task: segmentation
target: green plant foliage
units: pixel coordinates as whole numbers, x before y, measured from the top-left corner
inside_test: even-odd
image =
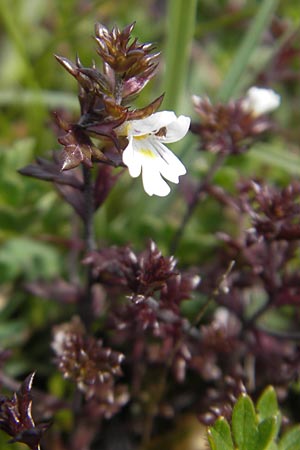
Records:
[[[231,433],[230,427],[228,423],[225,418],[220,417],[216,422],[213,427],[208,430],[208,439],[212,450],[233,450],[234,448]]]
[[[14,238],[7,241],[0,250],[0,268],[3,281],[7,282],[19,277],[24,277],[29,280],[31,277],[38,278],[42,276],[47,279],[55,277],[59,273],[61,268],[59,256],[55,250],[46,244],[37,242],[28,238]]]
[[[300,426],[298,425],[297,425],[285,433],[281,439],[280,439],[278,447],[278,450],[299,450],[300,448]]]
[[[233,410],[232,419],[232,426],[233,436],[236,443],[242,450],[249,450],[255,448],[257,434],[257,430],[256,417],[253,403],[249,397],[243,394],[238,400]]]
[[[0,380],[1,394],[13,395],[22,380],[35,370],[33,413],[40,421],[53,416],[53,425],[40,449],[79,449],[83,432],[86,449],[127,448],[181,450],[175,430],[183,415],[208,408],[216,422],[208,429],[208,441],[212,450],[300,450],[300,425],[283,431],[275,383],[288,394],[296,379],[299,335],[299,284],[300,251],[299,196],[292,188],[300,179],[299,5],[297,1],[173,0],[0,0]],[[80,188],[20,175],[19,170],[41,160],[50,161],[62,148],[61,139],[73,129],[59,129],[55,116],[85,132],[94,120],[96,129],[103,118],[103,136],[91,130],[91,146],[112,155],[105,129],[111,112],[118,123],[120,110],[131,113],[147,106],[164,92],[164,99],[158,109],[191,116],[191,128],[183,140],[169,146],[188,169],[166,198],[146,195],[140,177],[132,178],[120,161],[127,137],[118,140],[118,157],[111,165],[90,159],[91,189]],[[116,393],[108,382],[95,400],[62,373],[52,345],[55,328],[58,337],[65,335],[73,315],[86,319],[89,348],[95,349],[103,341],[103,353],[124,353]],[[126,87],[126,74],[117,70],[115,79],[97,50],[97,43],[92,36],[95,23],[122,29],[135,22],[130,45],[139,59],[143,52],[136,43],[153,43],[158,65],[151,79],[141,72]],[[269,87],[281,95],[281,107],[262,118],[251,114],[239,123],[240,114],[225,116],[233,105],[238,105],[250,86]],[[235,403],[231,420],[222,404],[227,376],[244,371],[241,378],[248,379],[247,356],[253,364],[255,383]],[[209,99],[207,109],[213,121],[203,128],[204,120],[193,104],[193,95]],[[80,97],[88,103],[78,103],[78,67],[58,64],[54,55],[75,64],[77,54],[84,69]],[[100,205],[93,218],[95,242],[88,244],[87,221],[82,219],[90,208],[91,213],[97,196]],[[152,240],[159,250],[148,260],[158,279],[152,284],[145,247]],[[0,449],[24,450],[24,444],[7,442],[9,437],[0,431]],[[103,105],[97,96],[104,71],[110,81]],[[298,419],[287,401],[281,409],[293,424]],[[88,265],[91,250],[102,251],[99,265]],[[210,149],[203,144],[205,136],[217,133],[216,146]],[[241,147],[226,153],[234,138],[245,137]],[[119,434],[118,422],[130,441],[115,442],[113,438]],[[79,332],[78,346],[71,355],[86,355]],[[160,445],[164,429],[170,430],[170,445]],[[225,108],[215,117],[213,109],[220,101]],[[97,366],[99,354],[89,354],[91,365]],[[75,177],[85,179],[81,163]],[[98,170],[102,165],[111,169],[109,176]],[[257,188],[246,198],[250,183]],[[109,391],[105,405],[97,403]],[[163,138],[164,126],[154,136]],[[120,100],[127,88],[133,92]],[[193,444],[185,444],[183,450],[195,448]],[[107,44],[102,43],[102,52],[108,52]],[[261,228],[253,235],[258,220]],[[151,290],[142,291],[149,281]],[[219,154],[217,148],[220,142],[224,144]],[[223,115],[227,122],[222,130]]]
[[[233,449],[246,450],[300,450],[300,429],[299,425],[293,427],[284,433],[280,440],[278,437],[280,431],[281,419],[281,412],[278,406],[276,393],[273,387],[269,386],[264,391],[258,400],[255,407],[250,396],[243,394],[239,397],[233,409],[231,425],[224,417],[220,417],[213,426],[208,429],[208,438],[211,450],[229,450]]]

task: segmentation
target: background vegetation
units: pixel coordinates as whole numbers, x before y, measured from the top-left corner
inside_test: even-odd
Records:
[[[52,325],[69,320],[75,310],[73,304],[64,304],[29,293],[25,286],[37,280],[52,281],[61,277],[70,281],[74,275],[72,237],[77,235],[80,226],[71,207],[63,202],[51,184],[19,175],[18,170],[29,164],[38,156],[47,156],[48,152],[59,147],[52,112],[67,110],[70,116],[78,114],[77,83],[55,60],[54,53],[74,60],[77,54],[87,67],[95,58],[95,43],[92,38],[94,24],[99,21],[110,29],[115,23],[120,29],[136,20],[134,35],[142,42],[154,42],[162,54],[158,74],[141,93],[135,106],[142,107],[165,91],[166,95],[162,108],[190,115],[193,120],[199,120],[192,104],[191,95],[208,95],[213,102],[240,98],[251,85],[264,84],[280,93],[282,100],[281,108],[275,113],[276,131],[251,147],[249,152],[236,156],[230,156],[214,176],[214,183],[231,194],[240,178],[261,178],[282,188],[300,175],[300,86],[299,5],[297,1],[187,0],[154,1],[26,0],[0,0],[0,168],[0,346],[12,352],[0,377],[5,388],[15,389],[15,385],[3,382],[5,376],[12,380],[22,380],[35,370],[37,387],[61,398],[68,396],[70,388],[57,371],[50,346]],[[237,220],[233,219],[230,211],[211,198],[206,198],[194,211],[180,239],[174,246],[174,238],[184,216],[189,193],[210,169],[214,155],[198,151],[197,136],[190,135],[173,148],[188,168],[189,177],[166,198],[148,197],[143,191],[140,180],[132,179],[124,173],[95,217],[96,240],[102,246],[131,244],[138,253],[144,248],[148,238],[152,238],[165,256],[174,253],[182,269],[194,267],[198,275],[202,276],[201,268],[213,260],[219,242],[218,231],[236,235]],[[288,306],[285,314],[270,315],[269,323],[283,330],[291,314]],[[203,303],[203,293],[197,292],[184,313],[191,318]],[[294,380],[292,402],[286,406],[294,421],[300,420],[298,413],[293,415],[294,405],[299,403],[298,380]],[[71,417],[64,410],[56,420],[66,434],[70,428]],[[0,447],[7,445],[7,434],[0,434]],[[285,48],[280,60],[275,65],[276,55]],[[299,306],[295,303],[293,311],[299,314]],[[20,449],[22,445],[12,444],[10,448]],[[192,429],[195,423],[185,418]],[[192,444],[186,444],[186,450],[192,449]],[[292,264],[299,265],[299,257]]]

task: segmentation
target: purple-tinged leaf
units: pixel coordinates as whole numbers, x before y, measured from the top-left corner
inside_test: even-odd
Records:
[[[4,397],[0,397],[0,428],[12,437],[11,442],[21,442],[27,445],[32,450],[39,450],[40,448],[39,444],[43,434],[50,425],[50,423],[46,423],[35,425],[31,412],[32,408],[32,399],[31,392],[34,373],[31,373],[24,381],[17,392],[13,396],[11,399]]]

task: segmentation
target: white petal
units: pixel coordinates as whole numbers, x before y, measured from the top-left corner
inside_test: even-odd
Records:
[[[133,143],[134,153],[141,163],[142,167],[142,177],[144,189],[147,194],[151,196],[153,195],[164,196],[168,195],[170,191],[170,188],[160,175],[161,165],[164,162],[149,138],[145,138],[143,139],[133,139]]]
[[[176,116],[174,112],[170,111],[162,111],[153,114],[143,119],[129,121],[124,123],[126,124],[128,136],[138,136],[150,133],[154,133],[158,131],[162,128],[168,126],[168,124],[175,120],[176,120]]]
[[[276,92],[271,89],[261,88],[255,87],[251,87],[247,92],[246,96],[242,101],[242,106],[245,111],[252,113],[257,116],[270,112],[276,109],[280,104],[280,96]]]
[[[156,195],[162,197],[167,196],[170,192],[170,188],[166,182],[164,181],[156,167],[153,165],[145,163],[142,169],[142,177],[144,189],[147,194],[151,196]]]
[[[190,123],[190,118],[186,116],[181,115],[166,126],[166,135],[164,136],[159,136],[159,140],[166,143],[176,142],[183,138],[187,133],[189,129]]]
[[[122,156],[123,162],[128,168],[130,175],[135,178],[139,176],[141,172],[142,162],[141,164],[141,159],[139,153],[135,151],[133,143],[133,138],[129,138],[129,143],[128,145],[123,152]]]
[[[186,168],[173,152],[160,142],[157,139],[155,142],[152,136],[151,143],[157,152],[159,156],[157,163],[160,172],[165,178],[174,183],[179,183],[179,176],[186,174]]]

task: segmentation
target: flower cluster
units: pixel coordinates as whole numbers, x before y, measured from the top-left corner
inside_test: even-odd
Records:
[[[126,346],[130,343],[132,358],[153,364],[163,365],[167,359],[171,357],[171,366],[176,379],[184,380],[186,364],[190,358],[189,341],[193,341],[191,329],[193,328],[181,314],[180,307],[182,301],[190,299],[199,282],[199,277],[192,273],[181,273],[176,267],[176,262],[173,257],[164,257],[154,243],[150,241],[146,250],[137,255],[128,247],[104,249],[100,251],[90,253],[85,259],[85,264],[92,264],[93,276],[110,292],[110,298],[118,296],[116,301],[110,300],[109,308],[110,312],[107,327],[118,331],[113,338],[114,345]],[[128,295],[124,301],[124,293]]]
[[[73,380],[76,384],[79,390],[83,392],[87,400],[98,401],[98,409],[103,409],[106,416],[103,404],[115,404],[114,385],[114,379],[122,374],[120,365],[124,359],[124,355],[109,348],[104,347],[101,340],[96,340],[93,336],[89,336],[86,332],[83,325],[78,317],[74,317],[71,322],[61,324],[54,327],[52,347],[56,356],[56,361],[59,369],[63,374],[65,378]],[[127,395],[123,392],[122,406],[128,399]],[[108,411],[107,416],[111,414]]]
[[[271,128],[271,122],[265,114],[277,108],[280,102],[280,96],[273,91],[268,89],[253,87],[248,90],[245,97],[227,104],[218,103],[214,106],[207,97],[201,98],[194,95],[193,99],[195,110],[199,117],[201,122],[192,124],[191,131],[200,136],[201,149],[209,151],[213,153],[232,154],[237,154],[245,152],[257,137]]]
[[[244,198],[245,192],[250,200],[252,200],[250,209],[246,199],[245,207],[251,216],[253,226],[258,234],[263,236],[268,239],[273,240],[283,240],[281,239],[291,240],[300,239],[300,221],[299,217],[300,209],[300,182],[294,181],[286,187],[279,189],[274,186],[253,182],[241,185],[241,198]]]
[[[185,174],[185,168],[178,158],[163,144],[177,141],[183,138],[188,131],[190,119],[184,116],[176,117],[174,113],[169,111],[155,113],[163,98],[163,95],[144,108],[138,110],[129,108],[130,101],[139,94],[153,76],[157,68],[159,53],[152,53],[155,47],[151,44],[141,44],[136,39],[130,41],[134,23],[120,30],[115,26],[110,32],[102,24],[97,24],[95,30],[95,38],[98,45],[98,52],[104,63],[103,74],[94,66],[90,68],[84,68],[78,58],[75,64],[65,58],[57,57],[58,61],[76,78],[79,84],[79,97],[82,115],[77,124],[69,124],[58,118],[58,124],[65,133],[58,141],[65,147],[60,156],[62,170],[71,169],[82,163],[90,167],[93,161],[102,162],[116,166],[124,164],[128,167],[131,177],[137,177],[142,172],[144,189],[150,195],[166,196],[171,190],[161,176],[177,184],[180,176]],[[93,143],[91,137],[97,137],[100,142],[99,147]]]
[[[298,346],[294,340],[298,340],[299,318],[297,314],[291,315],[285,308],[298,308],[300,296],[299,289],[299,275],[296,265],[299,243],[299,186],[296,181],[283,188],[278,188],[257,181],[239,183],[236,198],[224,192],[216,198],[224,200],[235,209],[236,220],[241,224],[236,227],[242,230],[241,234],[234,238],[221,231],[218,235],[222,242],[217,259],[203,270],[203,282],[199,288],[203,293],[209,294],[232,260],[236,262],[227,279],[227,289],[218,293],[216,299],[219,305],[227,309],[227,319],[216,327],[213,322],[206,329],[202,330],[203,338],[208,337],[205,348],[207,352],[211,346],[215,346],[214,361],[222,373],[242,379],[249,391],[257,390],[269,383],[280,388],[282,397],[287,395],[287,380],[298,379],[300,371]],[[270,309],[274,315],[284,316],[288,327],[278,332],[267,319]],[[230,362],[221,361],[226,349],[227,342],[231,352]],[[244,230],[245,222],[251,226]],[[223,346],[222,353],[218,351]]]
[[[107,286],[112,286],[116,289],[121,289],[121,291],[130,292],[135,295],[149,296],[154,294],[155,291],[161,289],[169,278],[176,274],[175,268],[176,262],[173,257],[164,257],[158,249],[153,241],[149,241],[147,249],[138,256],[131,250],[129,246],[123,247],[114,247],[92,252],[84,259],[84,264],[91,264],[93,269],[93,275],[95,279]]]
[[[156,112],[163,99],[163,95],[141,109],[131,108],[130,103],[141,91],[155,74],[158,63],[159,52],[153,53],[155,47],[151,44],[142,44],[130,37],[135,24],[130,25],[121,30],[115,27],[110,31],[98,22],[95,28],[95,38],[98,46],[97,51],[103,62],[103,71],[99,71],[95,64],[90,68],[83,66],[79,59],[74,63],[64,57],[56,56],[59,63],[77,80],[79,88],[79,100],[82,114],[76,123],[71,123],[56,114],[57,123],[60,130],[58,141],[64,147],[53,159],[58,171],[72,170],[81,164],[91,168],[95,162],[116,167],[127,166],[132,177],[138,177],[142,171],[143,186],[148,195],[166,196],[171,191],[164,178],[174,183],[179,183],[179,177],[186,173],[185,165],[164,145],[182,139],[189,130],[190,120],[186,115],[177,117],[173,111]],[[69,188],[61,188],[62,178],[55,168],[55,174],[50,163],[38,159],[38,167],[31,165],[23,169],[21,173],[27,175],[53,181],[59,180],[59,189],[69,199]],[[114,182],[107,181],[108,189],[104,188],[107,195]],[[66,184],[68,176],[63,180]]]
[[[151,79],[154,74],[158,64],[159,53],[150,53],[155,50],[154,44],[144,44],[138,43],[136,38],[133,42],[130,42],[131,38],[131,33],[134,27],[134,23],[129,25],[122,30],[115,26],[110,32],[102,24],[97,23],[95,27],[95,36],[98,46],[97,50],[105,64],[105,69],[108,73],[111,69],[116,73],[122,75],[122,87],[123,93],[122,98],[126,98],[130,95],[135,95],[140,92],[147,82]],[[115,88],[117,84],[113,83],[111,87]]]

